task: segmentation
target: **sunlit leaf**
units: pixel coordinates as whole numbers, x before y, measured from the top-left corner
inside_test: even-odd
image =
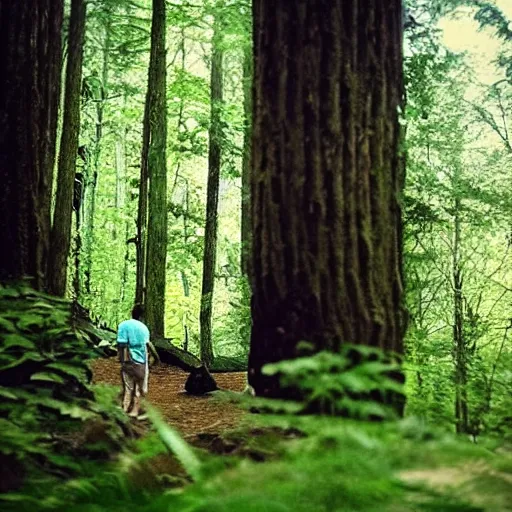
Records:
[[[63,384],[65,381],[62,377],[53,373],[43,372],[39,372],[41,373],[36,373],[31,376],[30,380],[37,381],[45,381],[58,383]]]

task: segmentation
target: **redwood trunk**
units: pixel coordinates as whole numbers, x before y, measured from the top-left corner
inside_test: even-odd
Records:
[[[166,15],[165,0],[153,0],[153,12],[147,101],[149,118],[149,144],[147,158],[149,184],[148,197],[147,255],[146,270],[146,294],[145,298],[146,312],[146,321],[153,337],[164,337],[164,329],[166,276],[167,233],[167,187],[166,164],[167,117],[166,96]]]
[[[66,291],[68,260],[71,243],[71,232],[76,161],[80,128],[80,109],[82,66],[83,48],[85,32],[86,14],[86,4],[84,0],[72,0],[68,41],[69,52],[67,61],[63,123],[59,157],[54,219],[51,235],[50,254],[48,269],[48,285],[50,293],[60,296],[64,296]]]
[[[0,181],[2,185],[0,196],[0,237],[2,244],[0,255],[0,280],[30,277],[35,288],[43,289],[47,285],[45,276],[48,254],[50,231],[50,209],[60,88],[62,55],[61,38],[63,0],[26,0],[0,2],[0,45],[2,49],[0,57]]]
[[[365,344],[402,354],[404,326],[401,251],[401,212],[399,202],[403,184],[403,168],[399,154],[400,132],[398,110],[402,103],[402,8],[400,0],[277,0],[271,3],[264,0],[255,0],[253,10],[254,17],[255,75],[252,166],[252,252],[253,278],[252,314],[253,322],[249,363],[249,381],[259,396],[283,396],[276,380],[261,375],[264,363],[297,357],[296,345],[302,340],[313,343],[317,350],[337,351],[342,343]]]

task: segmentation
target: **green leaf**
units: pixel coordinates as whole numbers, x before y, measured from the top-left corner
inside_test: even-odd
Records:
[[[368,391],[372,388],[368,385],[372,382],[366,377],[361,375],[357,375],[354,371],[349,371],[341,374],[338,376],[340,382],[346,390],[349,390],[357,393],[358,392]]]
[[[361,374],[374,375],[397,370],[400,368],[398,364],[392,363],[386,363],[377,361],[373,361],[360,364],[356,367],[356,371]]]
[[[15,332],[16,328],[15,324],[11,321],[5,318],[0,316],[0,329],[6,330],[10,332]]]
[[[19,398],[13,391],[8,388],[2,387],[0,387],[0,396],[4,397],[5,398],[14,400],[18,400]]]
[[[48,397],[36,397],[31,400],[31,403],[44,407],[55,410],[65,416],[69,416],[73,418],[83,420],[95,417],[95,413],[84,408],[74,403],[68,403]]]
[[[53,373],[45,372],[38,372],[40,373],[36,373],[31,376],[30,380],[37,381],[44,381],[53,382],[61,384],[65,384],[65,380],[60,376]]]
[[[22,355],[19,359],[16,359],[11,362],[0,367],[0,371],[4,371],[14,367],[19,366],[24,363],[28,361],[33,361],[38,362],[46,360],[42,355],[36,352],[29,352],[31,353],[26,353]]]
[[[74,377],[80,381],[82,381],[86,378],[87,370],[82,363],[72,364],[61,362],[55,362],[47,365],[46,364],[46,368],[58,370],[66,375]]]
[[[41,328],[45,326],[47,322],[47,317],[43,317],[43,316],[31,313],[24,313],[21,317],[17,323],[17,328],[24,330],[29,330],[33,327]]]
[[[8,502],[27,503],[33,503],[37,507],[40,503],[39,499],[34,498],[27,494],[15,493],[8,493],[4,494],[0,494],[0,500]]]
[[[31,350],[37,350],[36,344],[29,339],[19,334],[13,333],[14,334],[9,334],[4,337],[1,347],[2,349],[6,349],[12,347],[19,347]]]

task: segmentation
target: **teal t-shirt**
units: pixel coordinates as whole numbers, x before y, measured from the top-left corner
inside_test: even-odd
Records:
[[[150,336],[149,330],[144,323],[134,319],[130,319],[122,322],[119,326],[118,330],[117,339],[117,344],[128,344],[131,359],[136,362],[142,364],[146,363],[147,355],[147,346]]]

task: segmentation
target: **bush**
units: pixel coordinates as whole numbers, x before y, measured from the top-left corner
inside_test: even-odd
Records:
[[[114,413],[112,395],[105,399],[106,390],[100,389],[100,401],[96,402],[96,393],[91,386],[92,373],[86,362],[93,351],[88,339],[73,326],[70,302],[34,291],[23,284],[15,287],[0,287],[0,465],[0,490],[4,492],[21,487],[29,477],[41,472],[57,476],[66,476],[79,470],[76,454],[105,455],[105,443],[97,443],[98,436],[91,433],[102,431],[99,437],[116,443],[122,434],[123,415]],[[109,421],[114,414],[115,422]]]

